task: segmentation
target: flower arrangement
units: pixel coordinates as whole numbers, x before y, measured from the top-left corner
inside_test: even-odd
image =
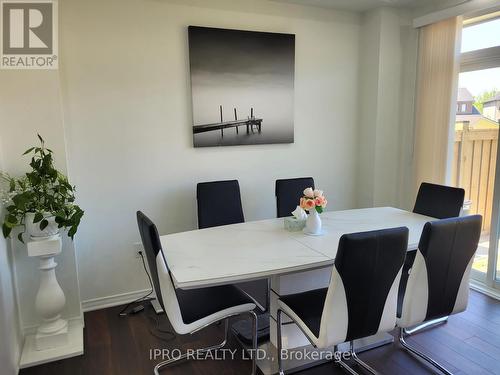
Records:
[[[300,200],[300,206],[301,208],[310,212],[311,210],[315,209],[317,213],[322,213],[327,204],[327,200],[323,194],[323,191],[318,189],[313,190],[310,186],[303,191],[303,196]]]

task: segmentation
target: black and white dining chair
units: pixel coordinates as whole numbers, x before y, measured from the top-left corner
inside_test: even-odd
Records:
[[[239,182],[236,180],[225,180],[223,181],[202,182],[197,184],[198,227],[201,229],[224,225],[241,223],[245,222],[242,206]],[[256,280],[237,284],[239,288],[253,298],[260,310],[265,311],[269,305],[269,280]],[[259,302],[251,294],[265,295],[266,301]]]
[[[458,217],[463,206],[465,193],[464,189],[459,188],[423,182],[420,186],[413,211],[412,212],[439,219]]]
[[[408,281],[403,300],[402,309],[398,316],[397,324],[400,329],[400,343],[408,351],[432,364],[445,374],[451,374],[447,369],[425,354],[412,347],[405,341],[406,328],[464,311],[468,305],[469,285],[469,279],[475,252],[480,238],[482,223],[482,216],[476,215],[463,217],[446,219],[426,223],[424,227],[412,269]]]
[[[459,188],[423,182],[420,186],[414,206],[413,212],[438,219],[450,218],[459,216],[464,203],[465,192],[463,188]],[[414,262],[416,251],[409,251],[406,258],[401,279],[398,301],[398,309],[401,310],[402,302],[406,287],[410,271]],[[418,327],[411,330],[412,333],[428,326],[424,324],[422,327]],[[444,322],[447,319],[444,317],[434,323]]]
[[[300,199],[303,195],[303,190],[311,186],[314,190],[314,179],[311,177],[304,177],[302,178],[280,179],[276,180],[275,187],[275,191],[277,207],[277,216],[278,218],[290,216],[292,211],[294,211],[299,202]]]
[[[244,222],[244,218],[241,200],[240,189],[239,184],[237,180],[228,180],[224,181],[203,182],[197,184],[198,225],[200,229],[224,225],[240,223]]]
[[[282,351],[282,339],[281,334],[282,314],[288,316],[302,331],[315,348],[327,348],[345,342],[350,342],[350,352],[355,362],[370,373],[377,373],[369,365],[359,359],[354,350],[353,340],[393,330],[396,324],[397,292],[408,241],[408,227],[381,230],[343,235],[340,240],[331,276],[329,287],[280,297],[278,300],[277,323],[278,362],[280,375],[284,374],[281,355]],[[352,374],[357,373],[345,363],[340,360],[339,365]]]
[[[161,244],[156,225],[145,215],[138,210],[137,219],[140,234],[148,262],[157,298],[160,305],[165,312],[175,332],[179,334],[193,334],[212,324],[225,320],[225,338],[220,344],[209,347],[198,349],[196,353],[206,353],[223,348],[227,342],[228,334],[228,319],[233,316],[244,314],[249,314],[253,324],[253,349],[257,349],[257,317],[253,310],[257,307],[248,296],[232,285],[228,285],[186,290],[176,289]],[[165,367],[187,358],[187,353],[178,358],[174,358],[158,363],[154,369],[154,374],[158,375],[160,370]],[[255,351],[253,351],[252,374],[256,375]]]

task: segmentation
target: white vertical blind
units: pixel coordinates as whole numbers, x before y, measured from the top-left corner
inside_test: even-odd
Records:
[[[452,135],[454,118],[454,103],[456,99],[457,83],[459,68],[459,48],[462,17],[454,17],[443,21],[423,27],[420,32],[417,92],[416,100],[415,129],[415,170],[416,188],[424,181],[444,184],[447,179],[447,164],[451,154],[451,146],[449,141]]]

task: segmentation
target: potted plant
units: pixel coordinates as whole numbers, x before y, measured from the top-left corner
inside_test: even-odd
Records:
[[[30,171],[19,178],[14,178],[5,173],[1,173],[1,177],[8,187],[4,191],[3,202],[6,207],[6,213],[2,227],[3,234],[5,238],[9,237],[13,228],[23,225],[24,229],[18,235],[18,239],[23,242],[23,234],[26,230],[32,239],[46,238],[58,234],[61,228],[68,229],[67,235],[73,240],[84,212],[75,202],[75,187],[70,184],[67,177],[53,167],[53,151],[45,147],[45,143],[42,137],[38,135],[40,145],[32,147],[25,151],[23,155],[31,154]]]

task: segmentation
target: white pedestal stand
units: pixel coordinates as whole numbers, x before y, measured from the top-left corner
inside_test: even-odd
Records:
[[[40,284],[35,303],[35,310],[42,320],[34,335],[30,335],[26,337],[20,365],[21,368],[83,354],[83,328],[81,323],[69,324],[67,320],[61,318],[61,313],[65,306],[66,300],[64,293],[57,280],[55,271],[56,265],[55,256],[61,253],[62,244],[60,234],[39,240],[32,240],[27,243],[28,256],[39,258]]]

